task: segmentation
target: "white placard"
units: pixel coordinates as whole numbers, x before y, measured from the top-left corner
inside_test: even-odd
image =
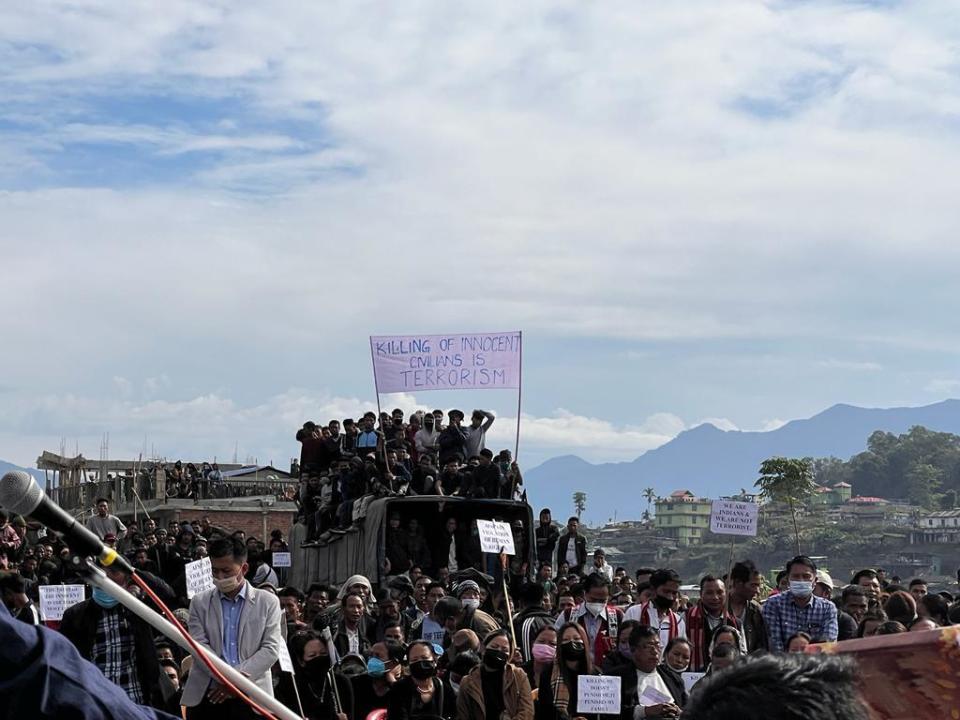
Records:
[[[61,621],[66,608],[85,600],[85,585],[53,585],[39,586],[40,613],[43,621]]]
[[[205,557],[198,560],[185,564],[185,574],[187,594],[188,599],[192,599],[196,595],[214,587],[211,563],[209,557]]]
[[[681,675],[686,692],[690,693],[694,686],[704,677],[705,673],[701,672],[683,672]]]
[[[272,566],[275,568],[282,568],[291,567],[291,552],[275,552],[272,554],[273,558],[273,562]]]
[[[511,528],[509,524],[503,522],[482,520],[477,520],[478,533],[482,552],[499,554],[504,548],[507,555],[515,555],[515,548]]]
[[[293,674],[294,672],[294,668],[288,648],[285,642],[280,642],[279,647],[279,657],[278,659],[281,670],[288,673]]]
[[[617,676],[607,676],[579,675],[577,693],[577,711],[581,713],[619,715],[621,711],[621,678]]]
[[[710,529],[713,534],[726,534],[742,536],[757,536],[758,504],[754,503],[725,500],[714,500],[712,504]]]
[[[648,685],[639,697],[639,704],[645,707],[650,707],[655,705],[668,704],[673,704],[674,700],[672,696],[664,694],[651,685]]]

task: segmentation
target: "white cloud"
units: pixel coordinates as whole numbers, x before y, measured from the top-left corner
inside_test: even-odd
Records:
[[[818,362],[818,366],[823,368],[844,370],[857,371],[866,371],[870,372],[879,371],[883,369],[879,363],[868,361],[861,361],[843,360],[832,358]]]
[[[706,418],[695,424],[710,424],[723,431],[737,431],[741,429],[731,420],[727,418]]]
[[[955,120],[960,104],[955,6],[929,0],[895,4],[713,2],[637,3],[425,3],[414,12],[392,5],[168,1],[161,15],[147,3],[51,1],[0,6],[0,57],[4,128],[0,140],[0,245],[6,278],[0,336],[23,348],[77,347],[67,364],[59,351],[7,353],[0,361],[0,375],[30,393],[42,387],[79,411],[75,423],[135,419],[164,428],[171,448],[192,440],[163,418],[177,412],[223,422],[224,443],[258,406],[250,397],[283,397],[260,378],[286,354],[298,353],[337,385],[349,372],[336,364],[368,332],[454,327],[470,316],[488,327],[520,327],[544,341],[605,338],[657,341],[801,339],[828,348],[839,338],[914,346],[932,339],[957,349],[953,303],[936,289],[951,286],[960,211],[950,182],[960,159]],[[551,449],[579,436],[618,457],[634,455],[686,427],[680,418],[653,416],[637,426],[560,412],[530,420],[531,438]],[[109,143],[185,167],[179,174],[111,180],[96,156],[69,172],[62,170],[77,143]],[[114,118],[96,105],[102,97],[137,105],[137,98],[173,97],[185,107],[179,121]],[[74,390],[97,380],[133,377],[145,367],[138,400],[88,405]],[[182,383],[183,407],[173,402],[171,377],[193,377],[211,368],[239,368],[244,381]],[[880,363],[845,356],[823,363],[826,369],[881,372]],[[63,420],[53,433],[70,432],[71,423],[40,403],[32,417]],[[875,277],[897,277],[902,297],[888,312],[890,289]],[[193,118],[191,99],[213,117],[220,102],[230,117]],[[571,406],[559,385],[549,407]],[[628,358],[655,363],[641,348]],[[231,116],[239,103],[253,120]],[[188,164],[212,149],[210,163]]]
[[[763,421],[759,430],[763,432],[767,432],[779,429],[779,428],[784,426],[788,422],[777,418],[774,418]]]
[[[929,393],[945,396],[950,396],[960,392],[960,379],[953,379],[942,378],[938,379],[933,379],[926,384],[924,390]]]

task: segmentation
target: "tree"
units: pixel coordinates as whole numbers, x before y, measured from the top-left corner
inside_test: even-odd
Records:
[[[802,459],[791,459],[783,457],[775,457],[762,462],[759,472],[761,477],[755,482],[755,487],[760,488],[760,497],[768,501],[785,503],[789,505],[794,527],[797,555],[801,554],[799,526],[797,519],[797,507],[812,495],[816,487],[812,477],[810,463]]]
[[[940,510],[951,510],[957,507],[958,499],[958,495],[956,489],[950,489],[940,497]]]
[[[585,511],[587,495],[583,491],[578,491],[573,494],[573,502],[578,520],[584,511]]]
[[[650,517],[650,510],[652,502],[656,497],[656,493],[655,489],[651,487],[644,488],[642,495],[647,500],[648,506],[645,515],[648,520]]]
[[[940,479],[941,473],[938,468],[930,464],[917,462],[911,465],[906,473],[907,491],[909,502],[927,508],[932,508],[938,497],[937,492],[941,487]]]

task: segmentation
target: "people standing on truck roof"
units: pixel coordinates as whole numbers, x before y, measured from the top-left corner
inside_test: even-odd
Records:
[[[448,412],[449,423],[447,427],[441,431],[438,439],[439,451],[439,462],[441,466],[446,465],[453,456],[458,457],[460,462],[466,457],[466,434],[461,425],[464,418],[462,411],[455,409]]]
[[[486,434],[496,419],[492,412],[484,410],[476,409],[472,412],[470,425],[464,429],[465,439],[464,452],[467,457],[477,456],[485,447]]]

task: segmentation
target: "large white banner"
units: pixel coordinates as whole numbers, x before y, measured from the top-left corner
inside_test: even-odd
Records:
[[[378,391],[384,393],[458,389],[517,389],[520,384],[521,350],[521,332],[443,335],[374,336],[370,338],[375,378]]]

